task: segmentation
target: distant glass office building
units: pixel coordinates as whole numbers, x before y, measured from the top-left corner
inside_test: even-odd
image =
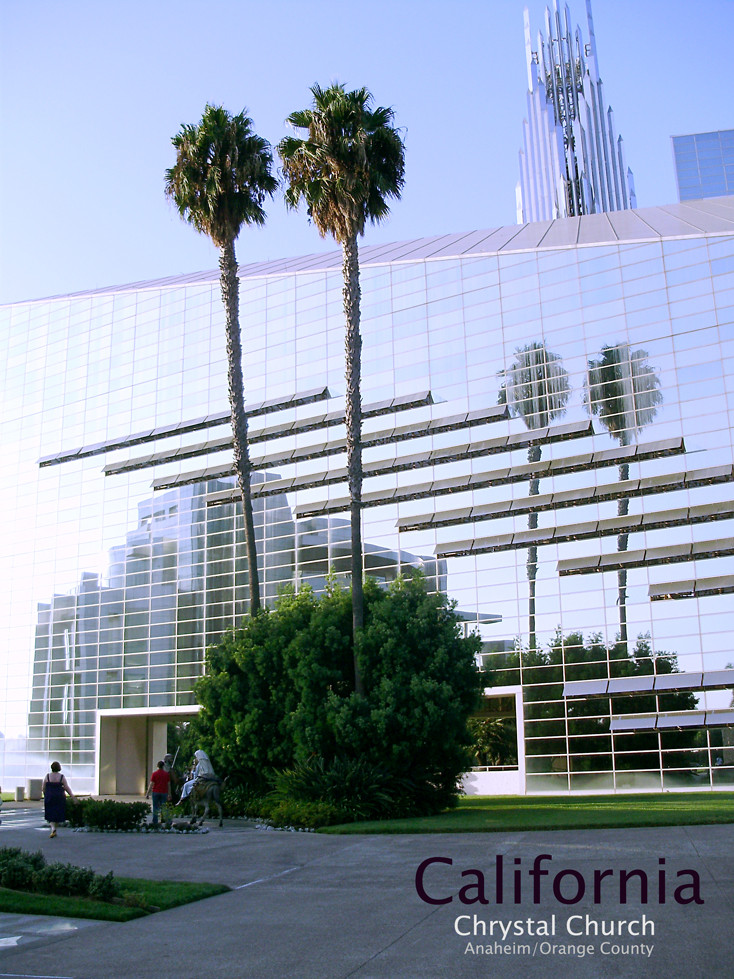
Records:
[[[674,159],[679,200],[684,201],[730,195],[734,195],[734,129],[678,136],[672,137]]]
[[[588,38],[585,42],[580,26],[572,29],[568,5],[561,11],[558,0],[553,0],[553,9],[545,8],[545,35],[540,30],[533,42],[528,9],[524,13],[525,41],[528,78],[527,113],[523,128],[523,147],[520,153],[520,180],[517,186],[517,221],[521,223],[628,209],[636,206],[633,174],[626,165],[622,137],[617,136],[611,107],[607,105],[600,76],[590,0],[586,0]]]
[[[495,748],[478,749],[466,790],[533,792],[728,788],[734,779],[732,605],[734,589],[734,445],[734,200],[615,212],[362,249],[365,551],[368,573],[385,582],[414,566],[457,601],[466,628],[480,631],[486,696],[476,721],[503,731]],[[1,307],[4,556],[0,698],[0,782],[6,790],[44,772],[51,756],[62,761],[76,791],[136,792],[165,748],[166,722],[192,716],[206,647],[245,613],[248,586],[228,427],[223,314],[217,273],[212,272]],[[341,255],[333,253],[242,267],[240,300],[246,389],[255,468],[255,514],[264,596],[269,603],[286,581],[321,587],[329,570],[348,576],[349,537],[343,425],[343,335]]]

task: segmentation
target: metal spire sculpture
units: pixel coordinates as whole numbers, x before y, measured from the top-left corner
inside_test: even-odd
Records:
[[[589,40],[584,43],[579,26],[572,34],[569,7],[565,6],[562,19],[558,0],[553,0],[553,11],[546,7],[545,18],[546,33],[538,32],[536,50],[532,47],[529,11],[524,11],[525,39],[529,89],[527,95],[528,119],[524,120],[524,149],[520,151],[520,181],[517,186],[517,215],[519,223],[627,209],[636,206],[633,176],[625,164],[622,137],[616,137],[612,109],[605,106],[601,79],[598,74],[596,46],[590,0],[586,1]]]

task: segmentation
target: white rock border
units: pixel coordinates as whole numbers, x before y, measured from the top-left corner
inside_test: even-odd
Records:
[[[208,827],[192,827],[189,829],[180,829],[172,827],[152,827],[152,825],[148,825],[129,830],[119,829],[105,829],[87,826],[74,828],[72,832],[79,833],[92,833],[125,834],[131,835],[138,834],[150,835],[169,834],[185,835],[204,834],[211,832]]]

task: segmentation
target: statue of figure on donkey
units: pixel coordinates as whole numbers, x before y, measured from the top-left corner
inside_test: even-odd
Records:
[[[204,804],[204,813],[201,818],[200,823],[208,817],[209,809],[211,802],[215,805],[219,813],[219,826],[222,827],[221,787],[224,781],[218,777],[208,756],[203,750],[196,750],[195,755],[195,762],[191,776],[184,782],[179,802],[183,804],[190,797],[192,822],[196,819],[199,805]]]

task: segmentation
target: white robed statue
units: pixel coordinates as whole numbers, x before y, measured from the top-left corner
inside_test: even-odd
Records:
[[[207,754],[202,750],[195,751],[195,766],[191,777],[184,784],[179,802],[184,802],[190,794],[197,780],[212,779],[216,779],[216,775],[214,771],[213,766]]]

